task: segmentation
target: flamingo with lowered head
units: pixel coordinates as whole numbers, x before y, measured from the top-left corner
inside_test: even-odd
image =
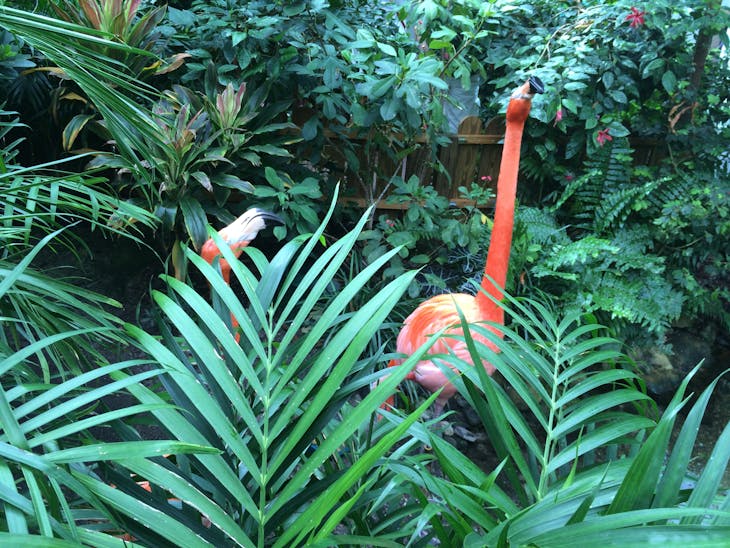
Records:
[[[444,328],[448,328],[444,335],[428,351],[429,355],[453,353],[468,362],[472,362],[465,341],[447,337],[449,333],[461,335],[459,311],[463,314],[467,323],[491,321],[504,326],[504,311],[489,295],[498,301],[502,299],[507,274],[512,238],[516,192],[522,135],[534,95],[544,91],[544,86],[540,79],[534,76],[512,94],[506,111],[506,128],[497,187],[494,223],[483,277],[480,290],[475,296],[467,294],[444,294],[430,298],[419,305],[405,320],[397,339],[396,351],[409,356],[426,342],[430,335]],[[443,389],[435,401],[433,408],[434,416],[440,415],[446,402],[455,394],[456,388],[447,378],[443,370],[430,358],[419,362],[405,379],[414,380],[430,392]],[[497,352],[495,345],[476,332],[472,332],[472,337]],[[485,361],[484,366],[488,374],[492,375],[496,369]],[[404,359],[390,361],[389,367],[400,365]],[[501,337],[499,329],[489,326],[491,330]],[[393,405],[392,396],[386,403]]]
[[[258,208],[250,208],[230,224],[218,231],[218,233],[224,241],[231,249],[237,258],[241,255],[245,247],[249,245],[251,241],[255,239],[259,232],[267,226],[267,220],[283,224],[283,220],[279,216]],[[211,266],[217,257],[222,276],[226,283],[230,284],[231,265],[222,256],[220,249],[211,237],[203,244],[200,254]],[[232,326],[235,332],[238,326],[237,320],[231,315]],[[235,339],[239,340],[238,332]]]

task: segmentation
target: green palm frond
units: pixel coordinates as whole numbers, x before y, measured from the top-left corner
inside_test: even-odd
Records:
[[[480,368],[468,368],[466,378],[487,391],[487,402],[501,401],[500,412],[495,412],[474,389],[465,386],[475,407],[494,433],[507,424],[513,425],[516,435],[500,437],[507,452],[499,456],[511,458],[525,479],[527,500],[541,500],[550,486],[563,476],[578,459],[593,459],[597,448],[607,446],[653,425],[649,419],[627,411],[649,399],[638,387],[638,376],[621,362],[623,356],[618,350],[618,342],[604,335],[605,329],[598,324],[586,323],[581,315],[574,312],[559,320],[544,306],[534,301],[521,302],[513,300],[510,305],[515,327],[502,329],[505,339],[499,339],[487,327],[475,326],[475,331],[500,343],[501,352],[488,358],[518,395],[539,427],[536,433],[527,418],[497,383]],[[536,464],[531,467],[522,455],[521,443],[525,443]],[[484,349],[472,344],[472,354],[485,360]],[[522,335],[514,328],[522,329],[526,335]]]
[[[120,199],[105,187],[106,180],[102,178],[77,175],[43,176],[42,171],[54,167],[48,163],[28,169],[19,169],[4,175],[0,175],[0,202],[4,207],[0,219],[0,241],[6,241],[6,255],[14,249],[21,253],[31,245],[34,230],[50,231],[77,221],[90,222],[92,230],[99,229],[127,237],[144,244],[136,234],[143,228],[154,228],[157,224],[157,219],[145,209]]]
[[[139,366],[148,364],[138,360],[106,365],[64,380],[44,380],[37,378],[36,371],[27,361],[31,356],[49,353],[60,343],[94,335],[104,336],[106,328],[92,327],[61,332],[31,343],[19,350],[0,356],[0,499],[3,504],[0,513],[0,538],[15,545],[69,545],[118,546],[121,541],[113,535],[117,528],[113,514],[100,497],[83,485],[103,461],[121,460],[132,455],[141,460],[168,453],[211,452],[211,448],[171,441],[95,443],[89,430],[149,413],[160,406],[135,402],[109,411],[102,402],[105,398],[125,391],[131,385],[156,377],[161,370],[147,367],[140,373]],[[108,382],[109,375],[127,369],[131,374],[115,382]],[[72,369],[72,364],[66,362],[65,369]]]
[[[389,260],[386,254],[333,294],[331,286],[368,218],[366,214],[352,232],[322,248],[323,224],[314,235],[288,243],[270,262],[261,252],[247,247],[248,258],[256,268],[249,268],[237,261],[221,241],[221,248],[244,294],[241,300],[210,265],[189,249],[186,257],[208,280],[213,296],[212,303],[185,284],[168,277],[169,292],[152,294],[160,312],[161,339],[156,339],[129,325],[128,330],[167,373],[161,378],[174,408],[160,408],[153,412],[162,427],[176,439],[217,448],[220,453],[169,458],[152,465],[131,457],[101,475],[120,489],[109,490],[102,481],[84,480],[86,486],[123,515],[126,529],[141,541],[158,546],[179,544],[186,535],[218,545],[232,542],[245,546],[307,546],[331,538],[336,525],[349,522],[351,512],[385,503],[362,498],[370,487],[383,483],[390,473],[383,458],[430,402],[396,425],[386,421],[368,427],[378,407],[419,358],[417,353],[373,390],[358,396],[378,375],[370,373],[376,363],[363,352],[416,273],[402,275],[353,309],[349,307],[370,278]],[[161,500],[152,511],[124,481],[132,472],[152,483]],[[162,405],[167,399],[139,383],[129,388],[143,404]],[[181,510],[163,501],[172,497],[185,501]],[[232,333],[230,315],[234,314],[241,328]],[[356,443],[358,452],[345,451]]]
[[[22,256],[34,242],[32,238],[39,233],[48,233],[79,220],[90,223],[92,230],[98,228],[110,233],[122,235],[143,243],[135,234],[141,230],[153,228],[157,223],[156,218],[146,210],[119,198],[106,186],[104,178],[93,176],[93,172],[67,173],[62,171],[70,159],[63,159],[27,167],[17,165],[14,161],[21,140],[5,143],[0,150],[0,242],[4,243],[1,258],[11,260],[14,255]],[[15,113],[0,108],[0,139],[11,130],[22,126]],[[72,236],[57,234],[56,241],[66,242],[71,250],[76,246],[85,244],[77,239],[71,242]]]
[[[0,25],[43,53],[46,57],[58,66],[85,92],[102,115],[119,148],[130,161],[134,160],[138,168],[138,176],[149,177],[148,169],[144,166],[154,165],[154,159],[146,153],[145,140],[157,143],[161,148],[165,145],[151,111],[143,105],[151,105],[158,96],[157,90],[136,79],[123,63],[99,52],[105,49],[149,57],[151,61],[157,60],[156,56],[148,51],[117,42],[112,34],[37,14],[0,5]]]
[[[0,335],[0,357],[4,357],[22,348],[27,349],[49,337],[71,330],[95,330],[95,340],[78,337],[72,342],[60,341],[53,346],[33,354],[28,354],[24,365],[26,374],[37,369],[44,383],[50,382],[53,368],[63,377],[69,373],[77,374],[88,364],[102,358],[95,343],[116,344],[121,342],[119,335],[113,328],[119,323],[115,316],[107,311],[107,307],[120,307],[119,303],[111,299],[65,282],[54,279],[33,270],[29,266],[38,253],[56,237],[60,230],[46,236],[19,262],[0,260],[0,315],[3,325]]]
[[[720,483],[730,458],[729,425],[717,441],[710,462],[692,488],[687,486],[686,470],[704,411],[717,380],[704,391],[690,411],[673,446],[669,442],[680,410],[687,404],[686,388],[699,366],[684,381],[671,403],[656,422],[647,417],[654,408],[615,340],[604,335],[605,328],[574,313],[560,318],[538,302],[508,298],[505,307],[512,319],[512,327],[500,327],[504,340],[477,323],[470,330],[490,339],[500,350],[500,354],[473,340],[467,328],[464,335],[475,363],[487,361],[496,367],[504,382],[488,376],[482,367],[473,367],[450,355],[443,360],[463,373],[452,380],[479,415],[501,465],[489,476],[470,465],[469,459],[443,440],[425,433],[446,475],[445,479],[418,478],[417,485],[433,490],[449,505],[443,510],[449,521],[466,525],[445,533],[441,541],[474,546],[574,546],[619,544],[637,546],[664,540],[672,545],[713,546],[730,531],[728,495],[719,495]],[[514,497],[505,496],[504,488],[514,493]]]

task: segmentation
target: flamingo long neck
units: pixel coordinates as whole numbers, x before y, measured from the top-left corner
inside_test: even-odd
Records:
[[[481,288],[498,301],[502,299],[507,276],[512,238],[517,183],[521,144],[525,121],[531,106],[531,95],[526,94],[523,87],[512,96],[507,111],[506,130],[498,179],[494,221]],[[483,319],[504,324],[504,310],[480,291],[476,298]]]

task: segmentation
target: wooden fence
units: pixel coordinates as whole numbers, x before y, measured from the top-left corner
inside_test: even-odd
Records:
[[[452,137],[450,145],[438,148],[438,157],[444,168],[444,172],[435,171],[432,166],[430,146],[423,140],[419,140],[401,162],[397,163],[386,157],[366,158],[364,154],[357,155],[361,166],[367,166],[360,171],[370,174],[364,177],[347,171],[344,156],[335,146],[325,147],[324,155],[333,163],[340,166],[339,172],[343,173],[344,191],[341,201],[364,207],[377,202],[377,209],[388,210],[406,209],[409,204],[394,204],[384,201],[389,192],[388,181],[391,175],[400,175],[405,181],[415,174],[423,185],[431,184],[439,194],[449,198],[455,206],[476,205],[459,197],[458,188],[476,182],[485,187],[496,188],[504,133],[504,120],[495,119],[484,128],[480,118],[473,116],[464,119],[459,126],[458,133]],[[372,173],[379,173],[375,178]]]
[[[359,157],[361,168],[356,174],[347,168],[347,162],[340,148],[333,144],[325,147],[323,154],[341,175],[344,183],[341,202],[366,207],[374,203],[382,210],[392,210],[407,209],[409,204],[392,204],[385,200],[389,193],[388,181],[392,175],[399,175],[405,180],[416,174],[422,185],[431,184],[440,195],[447,197],[456,207],[473,206],[488,206],[492,204],[476,204],[460,197],[458,188],[464,186],[468,188],[474,182],[485,188],[490,186],[495,192],[501,157],[504,128],[504,118],[494,118],[485,127],[478,116],[471,116],[463,119],[449,146],[439,147],[438,157],[445,169],[444,173],[437,172],[432,167],[430,147],[421,139],[400,163],[396,163],[385,157],[366,158],[363,153]],[[631,145],[634,150],[635,164],[652,165],[658,163],[665,154],[664,149],[659,141],[647,139],[631,139]],[[370,174],[362,177],[361,172]],[[364,145],[364,138],[359,139]]]

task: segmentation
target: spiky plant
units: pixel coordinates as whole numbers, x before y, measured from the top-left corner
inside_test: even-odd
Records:
[[[649,419],[653,407],[621,351],[618,341],[604,335],[604,327],[574,313],[561,318],[538,302],[510,299],[506,307],[512,319],[512,328],[499,327],[505,335],[503,341],[482,325],[472,325],[470,329],[492,340],[502,350],[498,354],[473,340],[468,329],[464,329],[474,363],[489,360],[504,379],[501,383],[486,374],[481,366],[474,367],[450,355],[442,360],[463,373],[452,380],[480,417],[500,464],[493,471],[484,471],[454,447],[429,431],[422,430],[416,435],[431,446],[445,477],[436,477],[423,468],[407,477],[433,494],[424,504],[424,512],[433,516],[430,530],[445,544],[471,546],[629,546],[664,545],[721,546],[730,536],[730,497],[721,491],[721,481],[730,457],[730,424],[725,427],[700,477],[688,483],[686,472],[702,417],[717,380],[710,384],[692,406],[673,444],[669,441],[680,411],[688,405],[687,384],[699,367],[691,372],[658,420]]]
[[[247,248],[251,269],[236,261],[221,242],[221,247],[245,295],[240,300],[212,267],[190,250],[187,258],[208,280],[213,296],[212,303],[183,283],[168,277],[169,292],[152,294],[160,310],[160,340],[130,325],[128,331],[165,371],[162,394],[138,384],[129,388],[142,403],[161,406],[151,414],[172,438],[217,448],[217,454],[143,460],[131,455],[103,472],[99,479],[83,478],[84,486],[114,508],[128,532],[143,542],[154,546],[234,543],[243,546],[295,546],[332,540],[336,525],[349,532],[364,530],[353,525],[351,511],[367,490],[390,474],[385,453],[399,441],[429,402],[394,428],[384,423],[362,438],[377,408],[419,356],[415,357],[373,391],[357,394],[375,378],[372,372],[376,360],[364,354],[369,342],[413,278],[413,273],[401,276],[352,310],[349,305],[364,285],[388,261],[388,255],[361,272],[335,294],[328,289],[348,256],[368,216],[364,215],[356,229],[322,249],[320,243],[324,225],[310,237],[289,242],[270,262],[261,252]],[[147,500],[129,477],[131,472],[152,484],[152,498]],[[240,323],[240,344],[231,330],[230,314]],[[386,504],[389,498],[367,502],[371,507]],[[358,452],[348,453],[346,448],[357,446]],[[182,502],[168,505],[168,498]]]

